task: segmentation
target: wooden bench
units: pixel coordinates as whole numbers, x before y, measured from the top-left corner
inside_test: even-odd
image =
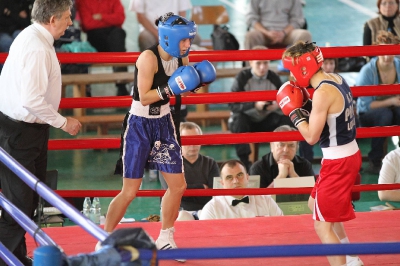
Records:
[[[95,127],[97,132],[97,137],[111,137],[109,134],[109,128],[121,128],[125,114],[115,114],[111,115],[89,115],[74,117],[80,121],[83,127],[83,131],[85,131],[90,127]],[[189,121],[194,122],[201,125],[203,128],[207,126],[212,123],[220,123],[222,132],[229,132],[228,125],[228,120],[230,116],[230,110],[214,110],[216,111],[193,112],[189,112],[186,118],[188,122]],[[249,160],[253,162],[258,161],[259,147],[259,143],[250,143],[251,153],[249,156]],[[112,136],[115,137],[120,137],[118,136]]]
[[[198,26],[205,25],[223,25],[229,23],[229,15],[224,5],[214,5],[210,6],[193,6],[191,12],[191,18]],[[200,46],[205,47],[208,49],[212,49],[213,48],[211,39],[205,39],[203,35],[201,41]]]
[[[86,74],[62,74],[62,93],[64,98],[65,96],[66,86],[72,85],[73,91],[73,97],[85,97],[86,93],[86,86],[89,84],[115,83],[128,83],[134,81],[134,76],[133,72],[117,72],[113,73],[98,73],[94,74],[90,73]],[[83,116],[85,113],[83,108],[77,108],[73,110],[75,116]]]
[[[97,132],[97,135],[101,136],[104,135],[108,135],[108,131],[110,127],[119,128],[121,128],[125,115],[126,114],[114,114],[110,115],[91,115],[75,116],[75,118],[82,124],[82,128],[84,132],[89,127],[95,127]]]
[[[198,124],[204,128],[209,125],[213,123],[220,123],[222,132],[224,132],[228,131],[228,120],[230,116],[230,110],[216,110],[214,111],[192,112],[188,112],[186,119],[188,121],[194,122]]]
[[[98,135],[108,135],[108,131],[110,127],[119,128],[121,127],[125,114],[114,114],[110,115],[91,115],[75,116],[82,124],[84,130],[88,127],[95,127]],[[220,123],[222,132],[228,131],[228,121],[230,114],[230,110],[215,110],[217,111],[194,112],[188,112],[186,119],[190,121],[198,123],[204,127],[212,123]]]

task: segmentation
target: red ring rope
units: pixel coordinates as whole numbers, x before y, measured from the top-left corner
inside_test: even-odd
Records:
[[[240,50],[234,52],[230,51],[190,51],[190,62],[199,62],[203,60],[209,60],[214,62],[223,61],[243,61],[259,59],[276,60],[280,60],[284,49],[272,49],[264,51]],[[58,53],[57,55],[61,63],[135,63],[140,53],[138,52],[129,52],[109,53],[104,52],[102,53]],[[354,46],[332,47],[321,47],[321,51],[323,52],[325,58],[356,57],[361,56],[396,55],[399,54],[399,50],[398,45],[372,45],[370,46]],[[4,62],[7,56],[7,53],[0,53],[0,63]]]
[[[257,133],[217,134],[209,134],[194,136],[182,136],[182,145],[219,145],[228,144],[251,143],[259,143],[279,141],[299,140],[303,140],[303,139],[299,132],[261,132]],[[49,150],[60,150],[83,149],[118,149],[120,146],[120,138],[92,138],[90,139],[57,139],[49,140]],[[400,136],[400,126],[387,126],[385,127],[379,127],[357,128],[357,138],[364,138],[394,136]]]
[[[184,196],[208,196],[231,195],[267,195],[290,194],[311,194],[312,187],[303,187],[301,188],[258,188],[236,189],[188,189],[184,192]],[[115,197],[121,190],[56,190],[57,194],[63,197],[81,197],[85,196],[94,197]],[[354,185],[352,191],[355,192],[366,191],[389,190],[400,189],[400,184],[370,184],[366,185]],[[166,190],[139,190],[136,196],[145,197],[162,197]]]
[[[238,102],[253,102],[261,99],[268,100],[275,100],[277,90],[271,91],[262,91],[240,92],[205,93],[199,93],[187,96],[182,98],[182,104],[216,104]],[[91,97],[63,98],[61,99],[60,108],[64,109],[71,108],[92,108],[125,107],[129,107],[133,99],[129,96],[109,96],[107,97]],[[354,97],[364,96],[385,95],[394,95],[399,93],[400,89],[400,84],[396,84],[392,85],[383,85],[357,86],[351,87],[352,91]],[[175,98],[171,97],[171,105],[175,105]],[[312,97],[314,90],[310,89],[309,92]]]

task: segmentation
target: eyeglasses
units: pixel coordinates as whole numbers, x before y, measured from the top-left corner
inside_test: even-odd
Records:
[[[289,149],[296,149],[297,145],[296,147],[296,144],[292,143],[279,142],[276,144],[278,148],[283,149],[286,147]]]
[[[225,180],[230,182],[234,180],[234,178],[239,179],[237,180],[242,180],[245,176],[245,174],[241,172],[239,173],[234,177],[233,175],[228,175],[224,178]]]
[[[398,4],[397,3],[393,1],[389,2],[380,2],[382,3],[379,5],[383,6],[388,6],[386,5],[391,6]]]

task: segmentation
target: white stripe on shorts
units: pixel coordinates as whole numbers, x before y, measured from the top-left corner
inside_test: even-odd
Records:
[[[149,118],[160,118],[170,113],[170,104],[168,103],[159,107],[151,107],[152,108],[151,110],[150,105],[144,106],[138,101],[132,101],[130,112],[131,114],[142,117]],[[154,114],[157,113],[156,115],[150,115],[150,111]]]

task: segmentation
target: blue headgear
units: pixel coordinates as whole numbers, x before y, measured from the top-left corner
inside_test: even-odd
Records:
[[[196,35],[197,31],[197,27],[195,23],[186,19],[183,17],[174,14],[171,12],[164,15],[159,19],[158,28],[159,42],[162,48],[169,54],[174,57],[178,57],[179,58],[187,56],[189,52],[189,50],[183,55],[180,54],[180,49],[179,44],[181,40],[189,38],[193,40]]]

